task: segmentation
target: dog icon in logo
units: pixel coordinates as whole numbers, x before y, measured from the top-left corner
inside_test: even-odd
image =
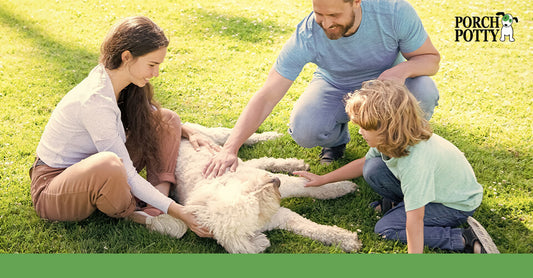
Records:
[[[495,14],[497,15],[501,15],[503,16],[501,20],[502,24],[500,41],[504,42],[506,36],[509,36],[509,40],[510,42],[514,42],[515,40],[513,36],[513,31],[512,24],[515,19],[517,23],[518,22],[518,18],[514,17],[510,14],[506,14],[503,12],[499,12]]]

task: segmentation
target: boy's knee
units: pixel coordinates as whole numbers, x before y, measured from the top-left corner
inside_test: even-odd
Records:
[[[393,229],[389,228],[379,228],[378,229],[377,224],[374,229],[374,233],[385,239],[393,240],[397,240],[398,239],[397,235],[397,231]]]
[[[375,233],[379,235],[380,235],[386,230],[381,224],[380,226],[380,221],[378,221],[375,226],[374,229],[374,233]]]
[[[397,240],[398,238],[396,229],[394,229],[384,221],[379,220],[376,224],[374,228],[374,233],[378,234],[379,235],[383,238],[388,239]]]

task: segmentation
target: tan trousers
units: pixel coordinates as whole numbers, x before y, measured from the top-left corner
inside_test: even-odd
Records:
[[[53,168],[46,165],[33,166],[30,170],[31,186],[31,195],[35,210],[41,218],[60,221],[77,221],[85,219],[97,209],[111,217],[120,218],[130,215],[136,209],[136,200],[130,191],[124,166],[120,158],[112,152],[102,152],[93,155],[67,168]],[[163,182],[168,182],[172,184],[176,182],[174,174],[178,155],[181,135],[181,121],[175,112],[162,108],[163,121],[170,123],[165,127],[169,129],[160,139],[160,171],[150,165],[145,165],[142,158],[132,158],[135,168],[141,170],[146,166],[147,174],[147,180],[153,185],[157,185]]]

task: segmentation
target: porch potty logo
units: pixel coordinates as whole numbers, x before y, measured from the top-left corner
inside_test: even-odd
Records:
[[[514,21],[518,22],[518,18],[503,12],[499,12],[494,16],[485,16],[481,17],[477,16],[463,16],[465,17],[457,16],[455,18],[455,42],[464,41],[469,42],[473,41],[478,42],[496,42],[498,38],[503,43],[507,37],[509,42],[514,42],[514,31],[512,25]]]

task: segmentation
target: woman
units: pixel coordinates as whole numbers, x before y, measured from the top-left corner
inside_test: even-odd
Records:
[[[353,93],[347,101],[346,110],[352,121],[361,127],[359,132],[371,148],[365,156],[321,177],[307,172],[294,172],[309,179],[307,186],[319,186],[326,183],[363,176],[367,183],[386,200],[390,200],[395,206],[386,212],[385,202],[381,201],[380,208],[384,215],[375,226],[375,232],[388,239],[401,241],[407,243],[408,253],[422,253],[424,245],[430,247],[457,251],[497,253],[497,249],[483,227],[471,217],[481,202],[483,189],[478,182],[470,165],[462,153],[452,143],[433,133],[427,120],[422,117],[422,112],[416,100],[403,85],[389,81],[374,80],[364,83],[362,89]],[[471,227],[465,229],[457,228],[468,220]]]
[[[160,28],[148,18],[139,16],[124,19],[111,29],[101,46],[100,62],[81,83],[65,95],[52,114],[37,148],[37,159],[30,171],[32,200],[36,211],[42,218],[60,221],[78,221],[86,218],[97,209],[112,217],[121,218],[130,216],[138,206],[137,199],[149,205],[141,209],[152,215],[166,213],[185,222],[191,230],[201,237],[210,237],[208,230],[198,225],[193,215],[184,212],[183,207],[168,197],[170,188],[175,182],[174,172],[181,137],[188,138],[194,146],[204,145],[213,150],[210,141],[182,125],[177,114],[161,107],[153,99],[153,89],[148,80],[158,76],[159,66],[164,60],[169,42]],[[147,179],[143,178],[137,173],[146,167]]]

